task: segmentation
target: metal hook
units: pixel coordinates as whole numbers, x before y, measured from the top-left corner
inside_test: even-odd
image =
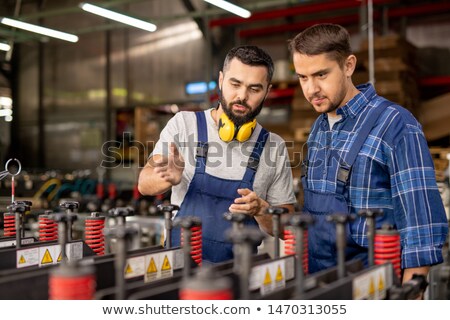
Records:
[[[18,159],[14,158],[12,158],[7,161],[5,165],[5,171],[0,172],[0,180],[1,180],[8,175],[15,176],[17,176],[21,171],[21,163]],[[8,168],[9,165],[11,161],[15,161],[18,165],[19,166],[17,172],[15,173],[11,173]]]

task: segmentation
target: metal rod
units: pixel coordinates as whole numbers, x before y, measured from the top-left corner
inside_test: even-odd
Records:
[[[66,222],[64,221],[60,221],[58,224],[59,244],[60,242],[61,250],[61,263],[63,263],[63,264],[67,262],[68,258],[66,254],[66,236],[67,238]]]
[[[303,294],[304,290],[304,277],[303,264],[304,246],[303,239],[304,235],[304,231],[302,227],[297,227],[295,232],[296,236],[296,245],[295,249],[296,249],[297,262],[296,283],[296,291],[297,295],[299,295]]]
[[[370,83],[375,84],[375,80],[374,59],[374,43],[373,22],[373,0],[367,0],[368,10],[368,47],[369,69],[369,79]]]
[[[337,256],[338,278],[341,279],[345,277],[346,276],[345,261],[346,236],[345,227],[345,223],[340,223],[338,222],[336,226],[337,248]]]
[[[280,257],[280,245],[279,241],[280,235],[280,217],[278,214],[274,214],[272,215],[273,223],[274,243],[274,257],[275,259]]]
[[[375,233],[375,217],[368,217],[366,218],[368,230],[367,236],[368,238],[368,260],[369,266],[373,266],[375,265],[374,258],[374,253]]]
[[[165,221],[166,239],[166,248],[170,249],[172,246],[171,232],[172,228],[172,213],[169,211],[165,211],[164,214]]]
[[[240,250],[241,252],[240,257],[241,263],[240,263],[242,267],[239,274],[240,284],[240,299],[244,300],[248,300],[250,298],[249,285],[249,280],[251,268],[251,264],[252,246],[251,242],[244,241],[240,246]]]
[[[117,237],[116,247],[117,249],[116,253],[115,266],[116,270],[115,274],[116,298],[118,300],[123,300],[125,297],[125,277],[124,277],[126,258],[126,246],[125,241],[126,241],[125,237]]]
[[[190,228],[183,228],[183,235],[184,241],[183,245],[184,261],[183,276],[186,280],[187,279],[191,276],[191,241],[192,233]]]
[[[16,237],[16,248],[21,248],[21,232],[22,228],[21,221],[21,216],[20,212],[16,211],[15,214],[15,219]]]

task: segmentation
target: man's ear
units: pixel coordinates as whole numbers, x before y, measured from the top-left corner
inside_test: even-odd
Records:
[[[264,99],[266,99],[272,87],[272,84],[269,84],[265,95]]]
[[[356,56],[352,54],[353,55],[348,56],[345,62],[345,72],[346,76],[351,77],[356,67],[357,60]]]
[[[224,75],[222,71],[220,71],[219,74],[218,85],[221,91],[222,86],[223,88],[223,83]]]

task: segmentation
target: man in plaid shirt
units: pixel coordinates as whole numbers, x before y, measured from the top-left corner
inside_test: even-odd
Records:
[[[314,216],[316,223],[309,229],[309,258],[310,272],[314,272],[336,265],[335,231],[333,225],[326,221],[326,217],[333,213],[355,214],[364,209],[383,209],[384,215],[376,219],[377,229],[387,223],[396,228],[401,235],[401,267],[403,271],[403,282],[409,280],[413,274],[427,274],[430,266],[443,262],[442,249],[448,230],[448,224],[443,205],[436,183],[433,163],[421,126],[409,111],[377,95],[372,84],[353,85],[351,77],[355,69],[356,59],[350,48],[348,32],[342,26],[331,24],[319,24],[306,29],[290,41],[289,47],[293,55],[294,66],[304,95],[320,115],[313,125],[308,141],[308,156],[305,174],[302,179],[305,196],[304,210]],[[359,258],[367,262],[367,230],[365,217],[358,217],[348,227],[346,260]]]

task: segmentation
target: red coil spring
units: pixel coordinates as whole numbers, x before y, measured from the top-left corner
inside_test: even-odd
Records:
[[[202,265],[202,227],[200,226],[195,226],[191,228],[191,256],[196,263],[200,266]],[[181,232],[181,245],[183,245],[183,229]]]
[[[182,300],[232,300],[233,294],[232,296],[232,291],[228,289],[215,290],[207,291],[202,291],[190,289],[181,289],[179,294],[179,298]]]
[[[54,220],[50,219],[48,215],[40,215],[39,218],[39,241],[54,241],[58,240],[58,226],[56,222]]]
[[[401,252],[400,237],[399,233],[395,230],[377,230],[375,236],[374,259],[375,264],[382,264],[387,262],[391,262],[394,266],[394,270],[398,277],[401,277]]]
[[[64,275],[51,275],[49,281],[49,300],[93,300],[94,296],[95,288],[95,278],[93,274],[83,274],[81,275],[74,275],[70,276]]]
[[[105,239],[103,231],[105,224],[105,218],[96,216],[86,217],[85,224],[85,241],[88,246],[98,255],[104,255],[105,251]]]
[[[13,213],[4,213],[4,236],[7,237],[11,237],[16,235],[15,220],[15,214]]]
[[[296,253],[296,249],[295,247],[296,243],[295,236],[292,232],[291,230],[285,229],[284,232],[284,237],[285,241],[284,252],[285,255],[295,255]],[[306,230],[304,232],[303,242],[304,248],[303,258],[302,261],[304,274],[308,274],[308,267],[309,269],[308,260],[308,234]]]

